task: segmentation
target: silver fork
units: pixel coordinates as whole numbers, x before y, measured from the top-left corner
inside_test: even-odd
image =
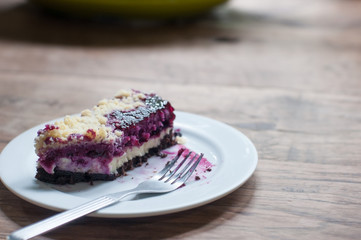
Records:
[[[164,193],[173,191],[177,189],[185,183],[195,170],[202,158],[203,154],[198,155],[196,154],[192,157],[190,157],[192,152],[188,153],[174,170],[171,170],[177,161],[182,155],[184,149],[181,149],[175,157],[159,172],[150,179],[141,183],[135,188],[102,196],[72,209],[58,214],[13,232],[6,238],[9,240],[25,240],[39,235],[78,218],[115,203],[127,196],[132,194],[147,193]],[[178,171],[188,158],[190,158],[186,166],[179,172]]]

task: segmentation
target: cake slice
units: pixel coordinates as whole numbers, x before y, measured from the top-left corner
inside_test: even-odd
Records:
[[[113,180],[127,171],[146,162],[149,157],[158,154],[162,150],[175,144],[175,135],[173,129],[173,122],[175,118],[174,109],[168,101],[164,100],[155,94],[148,94],[133,90],[126,91],[122,90],[112,99],[106,99],[102,100],[90,110],[89,109],[82,111],[80,116],[66,116],[64,120],[49,124],[39,131],[35,140],[35,149],[38,157],[36,178],[42,181],[57,184],[63,184],[81,182],[90,182],[98,180]]]

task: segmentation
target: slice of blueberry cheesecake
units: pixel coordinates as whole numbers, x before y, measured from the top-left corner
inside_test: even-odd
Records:
[[[159,154],[161,150],[176,144],[173,123],[175,118],[174,109],[169,102],[154,94],[148,94],[133,90],[121,90],[114,98],[101,100],[93,109],[82,111],[80,116],[67,116],[61,121],[46,125],[43,129],[39,130],[35,142],[36,153],[38,157],[36,178],[42,181],[57,184],[72,184],[78,182],[90,182],[98,180],[113,180],[127,171],[146,162],[149,157]]]

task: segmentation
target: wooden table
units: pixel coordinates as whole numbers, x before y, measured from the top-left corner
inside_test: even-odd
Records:
[[[361,0],[288,0],[282,1],[234,0],[207,16],[187,23],[174,22],[165,24],[128,24],[106,20],[91,21],[66,19],[42,13],[22,1],[4,0],[0,5],[0,151],[16,136],[35,125],[90,107],[100,99],[111,96],[120,88],[130,88],[156,92],[173,103],[177,110],[190,112],[221,121],[241,131],[253,141],[259,153],[259,162],[256,172],[243,186],[224,198],[193,210],[163,216],[135,219],[113,219],[83,218],[49,233],[38,239],[266,239],[359,239],[361,235],[361,93]],[[4,239],[12,231],[54,214],[54,212],[33,205],[17,197],[0,182],[0,239]]]

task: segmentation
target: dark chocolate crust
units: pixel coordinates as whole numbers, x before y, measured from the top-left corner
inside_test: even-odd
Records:
[[[146,155],[140,157],[136,157],[123,164],[123,166],[116,170],[119,172],[116,174],[107,174],[89,173],[73,172],[61,170],[54,168],[54,174],[50,174],[46,172],[43,168],[37,168],[37,173],[35,177],[39,180],[45,182],[49,183],[62,185],[67,184],[74,184],[80,182],[88,182],[92,183],[94,181],[111,181],[115,179],[120,176],[125,175],[127,171],[140,166],[147,161],[150,157],[158,155],[159,156],[161,151],[167,148],[176,144],[175,137],[176,134],[171,133],[164,136],[159,146],[154,148],[151,148]]]

